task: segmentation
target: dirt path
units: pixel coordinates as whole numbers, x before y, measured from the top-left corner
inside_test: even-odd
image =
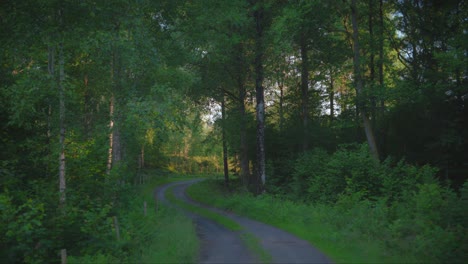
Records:
[[[239,223],[248,232],[257,237],[261,245],[272,257],[272,263],[332,263],[330,259],[313,247],[310,243],[284,231],[269,225],[217,209],[200,204],[187,197],[185,193],[186,188],[199,180],[182,181],[161,187],[165,189],[157,191],[158,200],[164,200],[164,190],[170,187],[174,185],[174,194],[177,198],[189,203],[208,209],[221,214]],[[213,262],[224,263],[236,263],[257,262],[243,245],[237,233],[228,230],[206,219],[192,215],[200,229],[200,234],[204,247],[216,246],[217,250],[212,250],[208,248],[202,248],[202,255],[201,262],[212,262],[210,257],[211,251],[216,254],[218,249],[223,252],[229,252],[229,258],[226,257],[223,261],[219,261],[223,258],[216,257]],[[221,234],[230,234],[228,239],[221,241],[217,241]],[[245,256],[250,256],[241,260],[229,259],[237,255],[238,257]],[[211,227],[216,226],[216,229],[212,230],[204,225]]]
[[[239,237],[240,233],[231,231],[220,225],[210,220],[184,210],[184,213],[191,217],[195,223],[197,228],[197,232],[201,241],[200,263],[260,263],[249,251]],[[185,188],[181,189],[181,188],[200,180],[192,180],[187,182],[178,182],[165,185],[155,190],[155,197],[159,203],[163,203],[167,205],[171,205],[169,201],[165,198],[164,194],[167,189],[174,186],[174,192],[177,198],[184,193]]]

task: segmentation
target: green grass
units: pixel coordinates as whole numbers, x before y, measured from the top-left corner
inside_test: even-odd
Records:
[[[272,259],[271,255],[266,252],[261,246],[259,241],[257,237],[256,237],[252,234],[247,232],[243,232],[240,237],[244,242],[247,247],[252,253],[258,257],[262,264],[263,263],[272,263]]]
[[[79,256],[69,256],[68,263],[180,263],[193,263],[197,261],[199,250],[199,240],[196,233],[195,227],[191,220],[176,209],[162,205],[155,210],[156,206],[153,195],[154,189],[163,184],[187,179],[187,177],[181,176],[163,176],[155,175],[150,183],[141,186],[135,191],[136,195],[131,196],[130,207],[119,213],[119,220],[121,236],[120,241],[116,241],[114,236],[110,236],[106,243],[112,248],[104,248],[99,252],[84,252]],[[147,216],[143,215],[143,204],[146,200],[147,206]],[[111,224],[109,224],[109,231],[111,228]]]
[[[201,207],[186,203],[183,201],[176,198],[171,187],[167,189],[165,195],[168,200],[182,208],[199,215],[209,219],[225,227],[230,230],[235,231],[242,231],[240,237],[243,241],[249,250],[263,263],[272,263],[272,258],[261,246],[257,238],[253,235],[243,230],[243,227],[233,220],[229,218],[207,209]]]
[[[234,231],[238,231],[244,229],[238,223],[226,217],[214,212],[204,208],[183,202],[183,201],[178,199],[173,195],[172,187],[167,189],[165,195],[168,200],[177,205],[191,212],[195,213],[211,220],[225,227],[230,230]]]
[[[354,215],[341,215],[337,209],[330,205],[308,205],[284,200],[268,195],[263,195],[255,197],[246,192],[239,192],[227,195],[220,182],[207,180],[190,186],[187,191],[188,195],[193,199],[206,204],[234,212],[280,228],[308,241],[318,248],[337,263],[402,263],[415,262],[415,258],[400,252],[394,252],[386,247],[382,238],[370,239],[356,230],[348,228],[349,224],[360,220],[366,223],[364,218],[372,218],[372,216]]]

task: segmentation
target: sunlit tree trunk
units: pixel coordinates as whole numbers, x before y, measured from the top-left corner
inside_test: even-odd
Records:
[[[334,102],[335,98],[334,99],[335,94],[334,87],[334,80],[333,75],[331,70],[330,72],[330,82],[329,93],[330,111],[330,120],[333,120],[335,115],[335,106]]]
[[[370,150],[371,154],[375,160],[379,160],[379,156],[377,147],[371,123],[363,106],[364,97],[363,92],[363,85],[361,73],[360,60],[359,40],[357,18],[357,13],[356,0],[352,0],[351,5],[353,36],[353,48],[354,56],[353,61],[354,71],[354,75],[357,97],[357,104],[363,124],[367,140]]]
[[[280,92],[279,103],[279,126],[280,132],[283,132],[284,130],[284,81],[281,81],[279,85]]]
[[[263,6],[258,7],[254,11],[254,19],[256,27],[255,42],[255,56],[254,65],[255,69],[256,103],[257,134],[257,178],[256,182],[257,186],[257,194],[263,191],[266,180],[265,163],[265,147],[264,143],[265,131],[264,127],[265,125],[265,116],[264,93],[263,80],[264,76],[263,61],[263,25],[264,13]]]
[[[240,161],[241,177],[245,185],[247,185],[250,175],[248,155],[247,135],[246,126],[245,98],[246,94],[245,87],[242,80],[239,80],[239,103],[240,125],[239,127],[240,131]]]
[[[229,188],[229,173],[228,162],[227,143],[226,138],[225,123],[226,119],[225,100],[225,96],[223,95],[221,103],[222,117],[222,138],[223,158],[223,162],[224,174],[225,184],[226,188]]]
[[[113,142],[114,142],[113,138],[114,118],[114,104],[115,98],[114,100],[114,96],[112,93],[109,103],[109,118],[110,116],[109,127],[110,132],[109,135],[109,144],[108,151],[107,166],[106,173],[109,174],[112,168],[113,152]]]

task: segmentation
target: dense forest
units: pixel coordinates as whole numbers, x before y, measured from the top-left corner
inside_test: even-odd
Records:
[[[464,0],[347,0],[337,1],[315,0],[123,0],[101,1],[75,0],[7,0],[0,4],[0,259],[10,262],[59,262],[67,257],[130,250],[130,245],[112,245],[117,220],[136,187],[149,182],[148,168],[164,174],[171,172],[223,175],[226,188],[237,178],[254,196],[270,195],[298,203],[352,206],[366,201],[371,207],[386,208],[385,220],[392,232],[387,243],[412,248],[411,254],[424,253],[429,260],[461,261],[468,250],[467,224],[468,196],[468,10]]]

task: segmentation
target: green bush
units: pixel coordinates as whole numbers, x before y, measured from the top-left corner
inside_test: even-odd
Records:
[[[189,193],[195,198],[207,203],[240,213],[283,228],[317,244],[341,261],[350,262],[375,261],[402,262],[461,262],[468,257],[468,231],[466,221],[468,217],[468,182],[465,183],[458,193],[441,183],[436,177],[437,169],[428,165],[419,167],[407,163],[403,160],[396,162],[390,158],[382,162],[377,162],[370,156],[367,145],[345,145],[331,155],[318,148],[303,154],[294,160],[290,184],[277,186],[273,194],[266,194],[255,197],[242,191],[227,195],[221,192],[222,183],[210,182],[201,183],[189,188]]]

